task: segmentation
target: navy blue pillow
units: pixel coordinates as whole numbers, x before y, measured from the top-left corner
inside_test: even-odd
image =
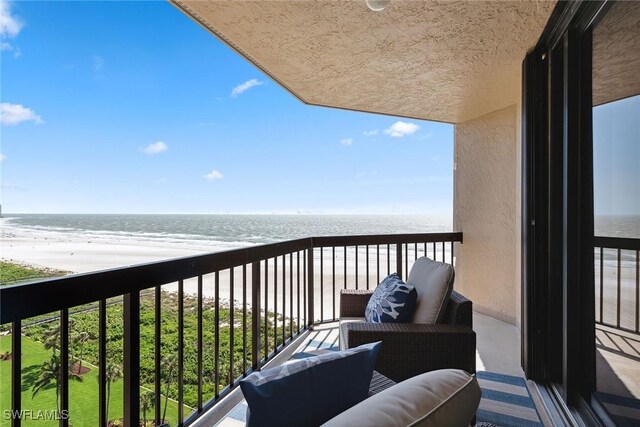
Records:
[[[378,286],[371,297],[365,310],[365,317],[368,322],[375,323],[406,323],[412,320],[417,304],[417,292],[413,286],[407,284],[400,279],[395,272],[385,278]]]
[[[377,356],[381,343],[377,342],[342,351],[329,353],[290,362],[280,366],[253,373],[245,379],[240,381],[240,386],[248,405],[247,427],[264,426],[318,426],[367,398]]]

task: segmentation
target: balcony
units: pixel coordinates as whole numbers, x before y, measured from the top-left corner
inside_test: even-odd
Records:
[[[58,390],[60,411],[68,411],[69,419],[60,419],[60,425],[110,425],[109,421],[121,419],[124,425],[133,426],[139,418],[159,426],[164,419],[172,425],[230,425],[241,422],[232,417],[243,409],[237,383],[250,372],[281,363],[298,352],[336,347],[340,289],[372,289],[391,271],[404,277],[418,257],[425,256],[456,265],[456,251],[463,242],[463,233],[315,237],[221,252],[4,287],[1,292],[0,322],[10,335],[1,338],[11,353],[10,369],[1,370],[5,381],[12,387],[3,391],[2,410],[16,411],[57,408],[51,402],[48,408],[33,407],[35,363],[31,353],[47,330],[58,330],[52,352],[59,355],[59,366],[71,366],[70,373],[46,386]],[[638,335],[638,240],[596,238],[597,270],[601,284],[597,307],[601,355],[623,379],[626,372],[639,368],[637,354],[632,354]],[[520,366],[520,334],[516,327],[476,311],[473,324],[477,335],[477,370],[523,378]],[[529,383],[529,392],[539,415],[520,412],[516,415],[536,417],[536,422],[548,422],[542,401]],[[73,374],[79,361],[94,371],[97,382],[83,381],[81,389]],[[606,283],[607,248],[614,248],[613,268],[619,271],[613,288]],[[484,398],[480,409],[508,413],[513,409]],[[89,338],[84,355],[77,355],[77,336],[84,333]],[[623,341],[631,347],[625,351],[617,344],[606,345],[600,333]],[[619,272],[630,265],[635,266],[635,283]],[[108,373],[121,362],[122,380],[110,378]],[[635,250],[635,260],[624,258],[629,250]],[[635,290],[635,301],[626,297]],[[627,389],[636,398],[637,389]],[[15,418],[12,425],[22,425]]]

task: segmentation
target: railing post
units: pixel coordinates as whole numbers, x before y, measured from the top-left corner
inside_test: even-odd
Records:
[[[106,378],[107,354],[107,333],[106,300],[102,298],[99,302],[98,317],[99,315],[98,335],[99,345],[98,343],[99,367],[98,373],[99,379],[99,423],[100,427],[107,427],[108,415],[106,404],[107,384]]]
[[[403,278],[402,269],[402,263],[403,259],[402,254],[402,244],[397,242],[396,247],[396,269],[397,275],[401,278]]]
[[[161,304],[162,290],[160,285],[156,285],[154,292],[154,330],[155,334],[154,341],[154,371],[155,375],[154,382],[154,393],[155,395],[154,408],[156,424],[161,425],[161,367],[162,363],[161,356],[161,321],[162,323]]]
[[[69,314],[68,309],[62,309],[60,317],[60,393],[60,406],[59,410],[61,410],[59,426],[62,427],[67,427],[69,424],[68,419],[64,411],[68,414],[69,406],[69,362]]]
[[[22,353],[21,348],[21,320],[12,321],[12,335],[11,340],[12,360],[11,383],[12,381],[11,404],[12,415],[11,418],[11,423],[12,427],[20,427],[21,423],[21,393],[22,391],[21,376]]]
[[[308,326],[312,326],[315,322],[314,309],[314,249],[312,244],[311,246],[307,251],[307,272],[308,276],[307,285],[307,294],[308,316]]]
[[[203,279],[202,275],[199,275],[197,285],[197,373],[198,377],[197,382],[197,407],[198,413],[201,413],[203,409],[203,334]]]
[[[140,404],[139,406],[140,392],[139,388],[140,382],[140,349],[139,345],[140,337],[140,320],[139,322],[140,296],[139,291],[125,294],[123,300],[124,345],[124,427],[138,427],[139,423]]]
[[[260,313],[260,274],[261,262],[254,262],[251,267],[252,271],[252,290],[251,317],[252,321],[251,328],[252,336],[251,340],[252,348],[252,368],[254,371],[259,369],[260,365],[260,350],[261,338],[260,334],[261,330]],[[268,316],[267,306],[265,308],[265,316]]]
[[[184,281],[179,279],[178,284],[178,364],[177,368],[178,382],[178,416],[177,425],[182,427],[184,420]]]

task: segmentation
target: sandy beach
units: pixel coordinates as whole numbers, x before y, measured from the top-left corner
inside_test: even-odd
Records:
[[[5,261],[66,271],[73,273],[83,273],[175,258],[234,249],[243,246],[229,243],[186,240],[164,240],[139,236],[118,236],[111,233],[89,233],[27,228],[12,225],[10,221],[2,220],[0,248],[0,258]],[[356,273],[355,250],[350,247],[346,255],[347,259],[346,282],[344,271],[344,251],[336,251],[335,266],[335,299],[334,295],[333,254],[329,249],[324,250],[322,275],[320,269],[320,250],[316,250],[315,292],[316,296],[315,312],[317,317],[322,311],[324,320],[339,316],[339,288],[356,288]],[[304,316],[305,281],[301,255],[300,276],[298,276],[297,255],[284,259],[286,271],[282,269],[282,256],[278,260],[278,275],[274,275],[275,261],[271,259],[268,266],[268,290],[264,286],[265,273],[263,268],[262,306],[265,306],[264,296],[266,291],[267,297],[266,304],[270,310],[276,309],[288,315],[298,316],[298,300],[300,299],[300,317]],[[379,270],[376,263],[375,248],[370,251],[368,286],[372,288],[389,272],[395,271],[395,252],[390,257],[392,265],[388,266],[386,252],[381,253]],[[244,305],[242,267],[234,268],[234,301],[237,306]],[[366,255],[362,246],[359,250],[357,277],[358,289],[367,288]],[[219,295],[222,300],[229,300],[231,295],[230,271],[226,270],[219,273]],[[214,275],[203,276],[203,295],[208,298],[214,297]],[[184,293],[197,294],[197,278],[184,280]],[[246,302],[249,307],[251,300],[250,269],[248,265],[247,276]],[[163,291],[177,291],[177,283],[163,284]],[[415,258],[412,251],[410,259]]]
[[[115,233],[91,233],[62,231],[15,226],[2,218],[1,223],[0,258],[5,261],[67,271],[71,273],[83,273],[201,254],[228,250],[251,245],[228,242],[149,237],[144,234],[119,236]],[[323,250],[324,271],[320,272],[320,250],[315,251],[315,306],[316,318],[321,312],[324,320],[339,316],[339,288],[356,288],[356,273],[355,250],[350,247],[346,256],[347,268],[345,281],[343,249],[336,251],[335,262],[329,249]],[[264,287],[265,274],[263,265],[262,308],[266,304],[269,310],[275,309],[288,315],[298,316],[298,298],[301,306],[300,316],[304,315],[304,268],[301,262],[299,283],[296,255],[285,259],[286,271],[282,271],[282,256],[278,260],[277,293],[274,284],[276,280],[274,259],[269,261],[268,288]],[[620,289],[622,298],[621,322],[624,326],[632,327],[635,319],[634,301],[635,286],[634,263],[630,261],[622,264]],[[605,264],[603,292],[605,321],[614,322],[617,293],[617,278],[614,260],[606,260]],[[392,266],[386,263],[386,252],[381,252],[379,274],[374,248],[370,251],[368,286],[374,288],[379,280],[395,270],[395,252],[390,257]],[[237,306],[251,305],[251,273],[249,265],[247,271],[247,290],[243,292],[242,267],[234,268],[234,301]],[[231,285],[230,272],[226,270],[219,273],[219,295],[221,299],[228,301],[231,296]],[[366,254],[359,248],[357,281],[360,289],[367,287]],[[214,278],[211,274],[203,277],[203,292],[205,297],[214,298]],[[184,292],[191,294],[197,293],[197,278],[184,280]],[[599,262],[596,262],[596,307],[599,307]],[[177,291],[177,283],[163,284],[163,291]],[[411,250],[409,260],[416,256]],[[423,252],[419,250],[417,256],[423,256]],[[265,292],[269,299],[264,303]],[[335,286],[334,281],[334,261],[335,265]]]
[[[232,249],[238,246],[208,244],[204,242],[188,241],[163,241],[156,239],[121,237],[110,235],[103,235],[62,232],[26,228],[13,226],[7,221],[2,221],[2,227],[0,245],[0,259],[10,262],[17,262],[76,273],[82,273],[199,254]]]

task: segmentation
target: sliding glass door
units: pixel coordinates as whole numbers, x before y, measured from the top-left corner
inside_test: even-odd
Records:
[[[640,285],[639,281],[640,215],[640,2],[621,2],[613,4],[594,28],[592,42],[593,168],[594,195],[595,317],[596,344],[595,359],[596,386],[594,396],[595,404],[602,416],[619,426],[640,425]]]
[[[640,401],[635,389],[640,382],[640,287],[638,283],[638,238],[640,234],[640,51],[640,2],[567,2],[559,5],[536,48],[525,59],[523,67],[523,368],[529,378],[548,385],[548,390],[573,416],[610,425],[640,425]]]

